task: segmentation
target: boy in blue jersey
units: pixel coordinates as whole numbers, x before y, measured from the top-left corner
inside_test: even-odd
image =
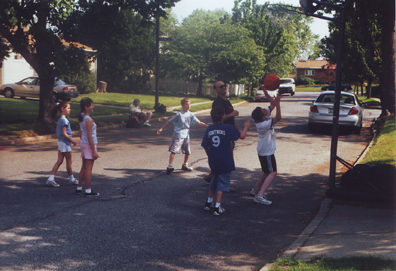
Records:
[[[229,191],[231,176],[231,171],[235,170],[235,165],[232,152],[231,142],[239,139],[243,139],[246,137],[247,131],[250,126],[250,121],[245,122],[243,131],[241,132],[234,126],[222,123],[225,113],[224,108],[220,107],[216,107],[211,110],[212,120],[214,124],[209,126],[206,131],[201,145],[205,150],[208,156],[209,164],[212,174],[212,178],[209,187],[208,199],[207,200],[204,209],[208,211],[213,207],[214,207],[213,215],[220,215],[226,211],[220,206],[223,193]],[[214,205],[213,198],[216,190],[216,204]]]

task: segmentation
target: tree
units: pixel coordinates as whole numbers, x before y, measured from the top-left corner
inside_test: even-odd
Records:
[[[237,25],[233,25],[225,12],[220,10],[212,11],[195,10],[191,15],[183,20],[182,24],[170,33],[171,41],[164,45],[162,49],[165,69],[161,74],[165,74],[169,77],[177,79],[188,80],[199,82],[198,94],[200,94],[202,83],[206,81],[222,80],[226,82],[237,82],[257,77],[260,73],[261,68],[264,64],[264,57],[262,51],[249,36],[249,31],[244,27]]]
[[[145,84],[149,77],[148,73],[154,60],[154,45],[153,24],[149,21],[145,20],[143,16],[128,8],[121,8],[116,6],[110,7],[99,2],[94,2],[88,7],[84,13],[80,13],[76,12],[74,20],[70,20],[68,25],[64,25],[65,32],[69,38],[76,39],[98,51],[98,79],[107,82],[107,91],[126,92],[139,91],[146,88]],[[80,26],[74,30],[73,25]]]
[[[177,0],[158,0],[154,1],[126,0],[82,0],[77,2],[73,0],[6,0],[0,2],[0,37],[6,39],[14,51],[21,54],[24,58],[35,70],[38,74],[40,79],[40,91],[39,122],[51,123],[52,90],[54,83],[54,77],[58,74],[59,68],[67,60],[64,51],[60,38],[64,37],[65,27],[63,26],[70,25],[68,20],[74,20],[77,14],[81,14],[93,5],[100,4],[108,8],[115,7],[134,10],[142,15],[145,19],[150,20],[152,16],[164,16],[166,12],[162,9],[172,7]],[[82,57],[82,50],[78,50],[78,54],[73,57]],[[3,61],[5,54],[3,50],[0,54]],[[79,41],[72,39],[73,37],[69,35],[70,41]],[[73,29],[78,29],[79,25],[74,25]],[[4,50],[4,46],[0,46],[1,49]]]
[[[346,10],[345,47],[343,61],[344,62],[343,73],[354,80],[361,82],[368,80],[370,89],[372,81],[378,78],[380,79],[381,93],[382,115],[386,115],[389,113],[395,114],[395,37],[394,33],[395,27],[395,0],[378,0],[374,6],[370,0],[355,1],[351,0],[342,1]],[[338,24],[330,23],[330,29],[331,33],[329,38],[323,40],[324,46],[324,52],[331,62],[335,64],[337,45],[338,29]],[[324,12],[330,12],[330,8],[324,8]],[[340,4],[341,1],[333,0],[333,3]]]
[[[274,6],[267,3],[263,5],[258,5],[256,0],[246,0],[242,2],[242,0],[237,0],[234,5],[232,19],[235,24],[240,24],[250,30],[251,36],[260,47],[265,55],[267,60],[263,68],[263,74],[275,73],[281,76],[288,76],[293,69],[293,63],[299,55],[305,54],[310,55],[314,54],[318,37],[311,32],[308,24],[313,20],[284,8],[284,5],[278,6]]]

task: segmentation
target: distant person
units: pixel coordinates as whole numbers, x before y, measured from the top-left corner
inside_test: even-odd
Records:
[[[208,127],[203,138],[201,146],[204,148],[207,155],[212,175],[211,181],[209,185],[209,191],[207,200],[205,204],[204,210],[209,211],[214,208],[213,215],[219,215],[224,213],[225,209],[221,207],[221,201],[223,192],[229,192],[231,177],[231,172],[235,170],[235,166],[232,151],[231,141],[235,141],[239,139],[243,139],[246,137],[247,131],[250,126],[250,121],[246,121],[242,133],[238,130],[235,126],[223,123],[222,121],[225,115],[224,108],[220,106],[211,109],[211,116],[213,124]],[[216,202],[214,205],[214,196],[216,190]]]
[[[267,90],[263,89],[265,95],[270,103],[270,105],[267,109],[259,107],[255,108],[252,113],[252,118],[255,120],[258,133],[258,140],[257,149],[261,166],[263,173],[260,178],[250,192],[251,195],[255,196],[254,201],[256,203],[267,205],[271,205],[272,201],[266,199],[265,192],[277,175],[277,167],[274,153],[276,148],[275,132],[273,126],[281,120],[281,112],[280,103],[281,95],[278,94],[274,99],[269,96]],[[276,106],[276,115],[274,119],[269,118],[271,112]]]
[[[142,109],[139,107],[140,101],[139,99],[135,99],[131,105],[130,104],[129,109],[131,116],[135,116],[139,118],[138,119],[143,121],[143,125],[148,127],[152,125],[149,122],[152,116],[152,112],[151,111],[147,111],[144,109]]]
[[[64,101],[54,105],[52,108],[52,114],[53,118],[55,117],[58,109],[61,115],[57,123],[56,131],[58,138],[58,158],[55,164],[52,169],[51,174],[46,182],[47,185],[54,187],[60,187],[60,185],[55,181],[54,177],[63,162],[64,158],[66,158],[66,168],[69,178],[70,184],[78,184],[78,180],[74,179],[72,168],[72,155],[71,144],[75,145],[78,143],[72,139],[72,133],[69,121],[66,116],[70,114],[71,110],[69,102]]]
[[[80,107],[81,111],[78,117],[80,126],[80,135],[81,139],[80,144],[82,163],[79,178],[79,182],[77,187],[76,194],[82,194],[82,185],[85,180],[85,196],[88,197],[95,196],[99,196],[99,193],[91,191],[91,186],[92,172],[95,160],[99,158],[97,151],[97,132],[96,130],[97,126],[90,116],[92,114],[94,107],[93,101],[90,98],[86,97],[81,99],[80,103]]]
[[[212,109],[218,106],[220,106],[224,108],[225,114],[223,121],[223,123],[228,124],[235,126],[239,131],[239,129],[235,124],[235,116],[236,116],[240,115],[238,111],[234,109],[231,103],[227,98],[227,86],[224,82],[220,81],[216,81],[213,87],[217,95],[216,99],[213,101],[212,105]],[[204,177],[205,182],[210,182],[213,175],[209,174]],[[233,150],[235,146],[235,141],[231,141],[232,146]],[[231,188],[232,192],[235,192],[235,189]]]
[[[181,151],[185,154],[184,158],[184,162],[181,168],[182,170],[191,171],[194,169],[188,166],[188,160],[191,153],[190,146],[190,138],[189,133],[191,124],[197,124],[203,127],[209,127],[206,123],[200,121],[190,110],[190,100],[187,98],[183,98],[181,101],[182,110],[179,112],[168,121],[156,132],[159,136],[163,130],[170,125],[174,123],[174,131],[173,136],[171,142],[169,146],[170,155],[169,160],[169,164],[166,170],[167,174],[168,174],[174,171],[173,162],[175,155]]]

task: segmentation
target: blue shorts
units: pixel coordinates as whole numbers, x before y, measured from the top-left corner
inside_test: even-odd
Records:
[[[225,192],[229,192],[231,176],[231,172],[229,173],[223,174],[217,175],[219,174],[213,174],[212,177],[209,187],[211,190],[215,190]]]

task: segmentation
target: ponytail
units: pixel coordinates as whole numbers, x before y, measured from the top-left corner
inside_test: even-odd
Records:
[[[51,109],[51,113],[52,119],[54,119],[56,115],[58,110],[61,111],[61,109],[66,107],[69,103],[68,101],[63,101],[59,103],[54,103]]]

